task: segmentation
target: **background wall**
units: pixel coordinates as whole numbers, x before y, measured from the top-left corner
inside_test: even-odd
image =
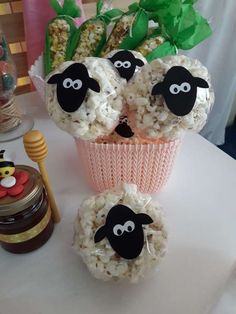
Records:
[[[199,0],[197,5],[201,14],[209,20],[212,26],[213,31],[213,35],[208,39],[187,53],[187,54],[200,60],[208,68],[211,75],[216,98],[215,103],[207,124],[202,131],[201,134],[210,141],[216,145],[220,145],[224,143],[225,130],[235,98],[236,86],[236,64],[235,60],[236,56],[236,21],[235,17],[236,7],[236,0],[222,0],[218,1],[214,0]]]

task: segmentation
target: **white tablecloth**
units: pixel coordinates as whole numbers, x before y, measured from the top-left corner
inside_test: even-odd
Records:
[[[41,249],[26,255],[13,255],[0,249],[0,314],[52,314],[76,314],[80,313],[99,314],[202,314],[209,313],[219,297],[226,281],[230,276],[236,257],[236,165],[235,161],[198,135],[188,133],[185,138],[171,177],[167,185],[160,194],[152,196],[161,202],[166,212],[169,228],[169,243],[168,254],[161,264],[158,272],[154,272],[140,283],[136,285],[125,284],[103,283],[92,278],[78,256],[74,252],[71,247],[73,235],[73,222],[82,199],[93,193],[81,176],[76,149],[71,137],[58,129],[48,118],[44,106],[35,92],[17,98],[18,103],[35,117],[35,127],[43,132],[49,144],[49,155],[46,163],[58,205],[62,213],[62,222],[56,226],[51,239]],[[18,164],[32,164],[24,152],[21,139],[0,146],[10,153],[16,151]]]

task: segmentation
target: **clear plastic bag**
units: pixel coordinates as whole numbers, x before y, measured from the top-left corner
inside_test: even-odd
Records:
[[[143,194],[138,191],[136,185],[132,184],[124,184],[121,186],[91,197],[84,201],[79,209],[78,216],[75,222],[75,227],[74,242],[73,246],[77,253],[80,254],[83,260],[94,277],[105,281],[112,280],[118,281],[124,279],[134,283],[144,276],[147,271],[158,265],[166,250],[167,240],[167,232],[162,210],[159,204],[154,205],[150,195]],[[119,239],[123,241],[122,237],[127,235],[128,231],[132,233],[138,230],[141,232],[140,226],[137,222],[137,217],[147,218],[148,215],[153,222],[143,224],[142,227],[144,237],[143,244],[140,254],[134,258],[128,258],[122,257],[114,249],[111,240],[108,235],[100,241],[95,244],[95,235],[99,229],[107,223],[108,214],[116,205],[123,205],[133,211],[133,222],[132,220],[120,225],[113,227],[113,232],[119,233],[119,228],[126,229]],[[133,246],[139,245],[140,237],[139,233],[132,241],[134,242],[132,247],[126,247],[126,254],[133,250]],[[122,211],[117,213],[119,219],[122,214]],[[119,247],[122,252],[123,248]],[[132,229],[132,221],[134,224]]]
[[[107,135],[111,133],[118,123],[123,107],[123,102],[122,91],[126,81],[120,77],[117,71],[108,60],[94,57],[89,57],[83,59],[80,63],[76,62],[66,62],[59,66],[56,71],[52,72],[47,79],[47,103],[49,115],[60,128],[66,131],[76,138],[80,138],[84,140],[94,140],[100,136]]]

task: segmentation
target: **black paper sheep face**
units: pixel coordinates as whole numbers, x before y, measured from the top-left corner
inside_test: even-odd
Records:
[[[144,64],[144,62],[134,56],[133,53],[127,50],[122,50],[124,51],[119,51],[116,53],[110,58],[109,59],[114,65],[118,71],[121,77],[127,80],[128,81],[132,78],[135,72],[137,66],[141,68]]]
[[[120,118],[119,125],[116,127],[115,131],[118,135],[124,138],[131,138],[134,134],[132,130],[128,124],[128,120],[127,116],[123,116]]]
[[[144,242],[144,234],[142,225],[151,224],[153,221],[149,215],[141,213],[140,214],[136,214],[128,207],[124,205],[117,205],[111,208],[107,216],[105,225],[104,225],[97,230],[94,239],[95,243],[98,243],[106,237],[114,251],[120,256],[126,259],[132,259],[137,258],[140,254],[143,248]]]
[[[89,76],[88,70],[84,64],[80,63],[75,63],[70,66],[63,72],[59,74],[56,74],[50,77],[47,83],[50,84],[57,84],[57,96],[58,102],[62,109],[67,112],[74,112],[79,109],[84,100],[87,93],[88,89],[90,89],[96,92],[100,92],[100,87],[97,81]]]
[[[170,111],[174,114],[178,116],[184,116],[190,113],[194,106],[196,100],[197,94],[197,87],[205,88],[209,88],[208,83],[203,79],[198,77],[194,77],[187,69],[181,66],[174,66],[167,72],[164,81],[155,85],[152,90],[152,95],[163,95],[167,106]]]

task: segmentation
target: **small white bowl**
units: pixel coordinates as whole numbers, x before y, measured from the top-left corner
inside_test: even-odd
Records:
[[[46,94],[45,89],[46,91],[46,85],[44,71],[43,59],[43,55],[40,55],[38,58],[31,67],[28,73],[35,87],[43,101],[45,102],[46,98]]]

